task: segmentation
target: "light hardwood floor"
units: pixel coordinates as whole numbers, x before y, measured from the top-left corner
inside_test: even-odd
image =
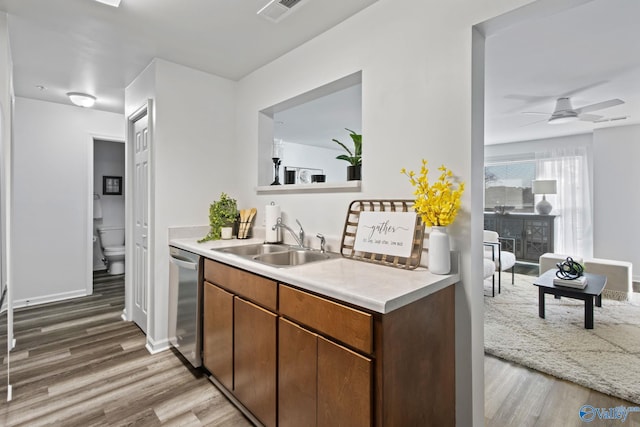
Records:
[[[19,310],[15,312],[15,331],[18,345],[11,355],[11,382],[13,386],[13,400],[7,404],[0,401],[0,426],[36,426],[45,425],[71,427],[106,426],[247,426],[251,425],[202,374],[187,367],[172,350],[150,355],[145,348],[145,337],[134,324],[120,320],[123,306],[123,282],[121,277],[100,276],[96,279],[94,296]],[[640,413],[632,413],[624,424],[619,421],[582,423],[577,412],[584,403],[599,408],[636,405],[537,372],[490,356],[485,356],[485,423],[487,427],[518,426],[560,427],[573,426],[607,426],[640,427]],[[3,369],[7,362],[2,357]]]
[[[50,425],[67,427],[110,426],[250,426],[245,417],[221,395],[205,376],[190,368],[171,350],[152,355],[145,350],[145,337],[135,325],[120,319],[123,307],[124,284],[122,277],[102,276],[94,281],[95,295],[64,302],[50,304],[16,311],[14,324],[17,345],[11,354],[11,381],[13,388],[13,400],[7,404],[7,426],[30,426]]]
[[[589,423],[583,422],[578,414],[582,405],[590,405],[595,408],[636,407],[640,405],[607,395],[524,367],[489,355],[485,355],[485,426],[490,427],[516,426],[521,427],[617,426],[622,427],[640,427],[640,412],[630,413],[626,421],[616,420],[602,421],[597,417]]]

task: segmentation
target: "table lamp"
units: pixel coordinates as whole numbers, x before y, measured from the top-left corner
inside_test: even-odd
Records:
[[[556,194],[557,190],[557,180],[533,180],[532,183],[532,190],[533,194],[542,194],[543,196],[542,200],[536,204],[536,210],[539,214],[543,215],[547,215],[552,211],[552,206],[546,199],[546,194]]]

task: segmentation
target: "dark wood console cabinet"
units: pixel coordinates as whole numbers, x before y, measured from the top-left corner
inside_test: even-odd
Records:
[[[512,243],[509,241],[503,241],[503,249],[507,251],[514,252],[518,261],[522,261],[538,263],[540,255],[549,252],[554,252],[554,215],[522,214],[500,214],[484,212],[484,229],[495,231],[502,237],[511,238],[515,239],[515,248],[511,247]]]

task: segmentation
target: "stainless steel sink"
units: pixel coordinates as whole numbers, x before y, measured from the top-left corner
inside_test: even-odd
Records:
[[[321,252],[309,249],[301,249],[283,244],[275,244],[263,243],[261,244],[252,244],[219,248],[214,248],[211,250],[236,255],[254,261],[268,265],[279,267],[289,267],[336,258],[340,256],[339,254],[325,252]]]
[[[241,256],[250,256],[273,253],[274,252],[287,252],[290,248],[289,246],[281,244],[274,244],[265,243],[261,244],[254,244],[211,249],[211,250],[233,254]]]
[[[263,263],[282,267],[299,265],[336,258],[339,254],[326,253],[309,250],[298,249],[300,250],[292,249],[286,252],[281,252],[259,255],[254,256],[252,259]]]

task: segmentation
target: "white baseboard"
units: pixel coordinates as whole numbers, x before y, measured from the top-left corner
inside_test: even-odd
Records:
[[[87,296],[86,288],[81,290],[79,290],[61,293],[42,296],[19,300],[15,300],[13,303],[13,307],[14,309],[18,308],[29,307],[47,303],[60,301],[75,298]]]
[[[156,342],[147,335],[147,342],[146,346],[145,346],[150,354],[155,354],[169,349],[170,347],[170,343],[168,339],[166,339]]]

